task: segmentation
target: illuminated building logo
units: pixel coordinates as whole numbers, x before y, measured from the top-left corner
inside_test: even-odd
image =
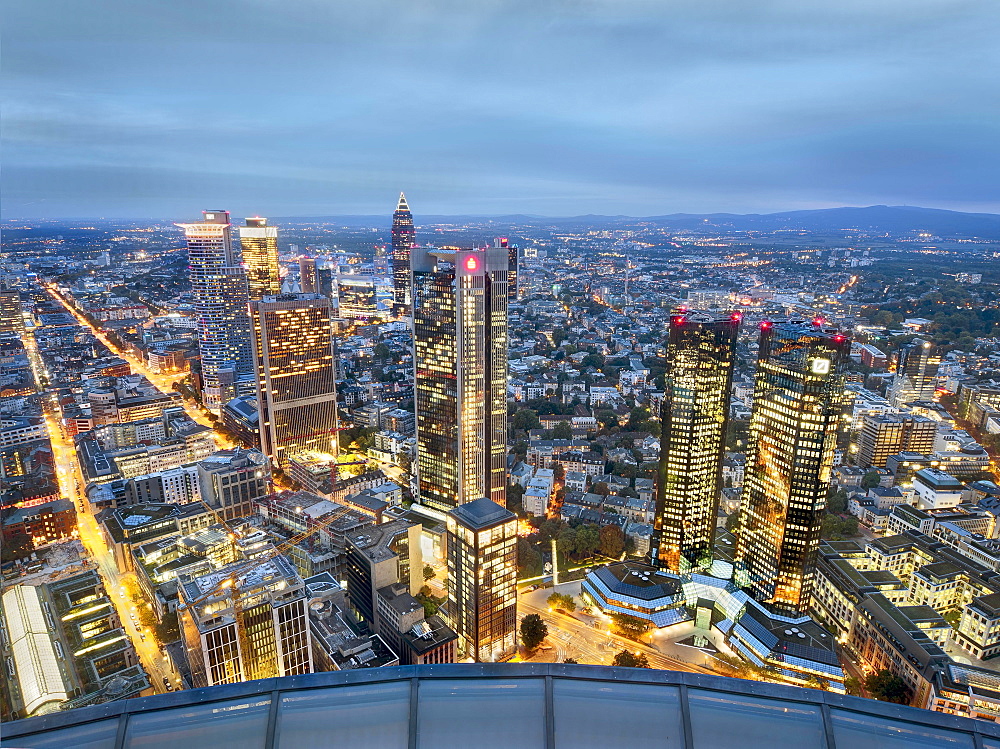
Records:
[[[828,374],[830,371],[830,367],[831,363],[830,360],[822,358],[813,359],[811,371],[815,374]]]
[[[469,256],[465,261],[465,266],[468,271],[477,271],[479,264],[477,258],[473,256]]]

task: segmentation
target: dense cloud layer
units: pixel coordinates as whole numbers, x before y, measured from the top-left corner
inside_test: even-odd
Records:
[[[992,0],[470,0],[175,0],[160,2],[125,0],[14,0],[5,5],[3,213],[8,217],[111,216],[189,217],[206,205],[277,215],[388,213],[400,188],[406,190],[416,213],[661,214],[679,211],[761,211],[843,204],[903,203],[1000,212],[1000,4]]]

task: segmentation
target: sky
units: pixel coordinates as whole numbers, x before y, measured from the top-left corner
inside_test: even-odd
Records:
[[[203,209],[228,209],[239,215],[302,216],[390,213],[404,189],[419,224],[419,214],[659,215],[677,212],[763,212],[844,205],[912,205],[1000,213],[1000,3],[995,0],[87,0],[6,0],[2,33],[2,214],[5,219],[85,217],[193,219]]]

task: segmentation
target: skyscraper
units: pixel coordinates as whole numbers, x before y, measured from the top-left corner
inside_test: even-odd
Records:
[[[651,563],[659,568],[677,573],[710,567],[721,484],[721,473],[740,314],[718,315],[705,312],[689,311],[671,316],[666,353],[667,366],[661,426],[661,446],[656,494],[656,510],[651,548]]]
[[[759,354],[750,427],[750,445],[742,497],[742,514],[735,557],[737,582],[761,602],[781,614],[805,613],[810,601],[821,523],[825,508],[844,391],[844,368],[851,347],[847,335],[798,320],[778,323],[764,322],[761,326]]]
[[[240,252],[232,245],[229,214],[225,211],[205,211],[203,223],[176,224],[184,229],[188,245],[189,271],[198,326],[205,406],[216,412],[235,395],[234,381],[239,375],[252,372],[253,359],[248,311],[248,286]]]
[[[246,226],[239,228],[242,252],[247,274],[250,299],[260,299],[266,296],[280,293],[281,282],[279,270],[277,235],[277,228],[267,226],[267,219],[260,217],[245,218]]]
[[[450,510],[447,517],[448,601],[448,619],[458,635],[460,657],[473,659],[478,662],[504,661],[515,653],[517,647],[516,584],[517,562],[517,519],[515,514],[487,498],[483,497]]]
[[[413,295],[415,398],[417,423],[417,469],[419,502],[443,512],[485,496],[505,506],[507,434],[507,251],[502,249],[421,248],[413,254]]]
[[[0,335],[21,335],[24,331],[24,325],[19,292],[15,289],[0,289]]]
[[[318,293],[319,289],[319,283],[317,261],[315,258],[301,257],[298,262],[299,267],[300,285],[300,289],[302,293]]]
[[[920,339],[916,339],[910,343],[903,346],[893,355],[894,369],[894,376],[888,392],[888,399],[894,408],[900,408],[911,402],[920,401],[932,401],[935,393],[938,369],[941,361],[940,355],[932,355],[932,343]]]
[[[281,294],[251,302],[254,332],[261,449],[279,468],[287,467],[287,457],[308,451],[335,454],[337,419],[331,300],[318,294]]]
[[[408,314],[411,306],[411,255],[415,242],[415,232],[412,215],[403,193],[401,192],[396,210],[393,215],[391,234],[391,262],[393,279],[395,305],[399,314]]]
[[[517,244],[511,243],[506,237],[494,238],[494,247],[505,248],[508,252],[508,301],[516,301],[518,297],[518,270],[519,248]]]

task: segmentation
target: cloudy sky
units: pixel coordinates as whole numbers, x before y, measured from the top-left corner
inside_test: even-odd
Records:
[[[757,211],[883,203],[1000,212],[1000,2],[993,0],[83,0],[7,0],[3,28],[3,213],[5,217],[125,217],[190,218],[206,207],[276,216],[388,213],[403,188],[415,213],[575,215],[585,213],[648,215],[676,212]]]

